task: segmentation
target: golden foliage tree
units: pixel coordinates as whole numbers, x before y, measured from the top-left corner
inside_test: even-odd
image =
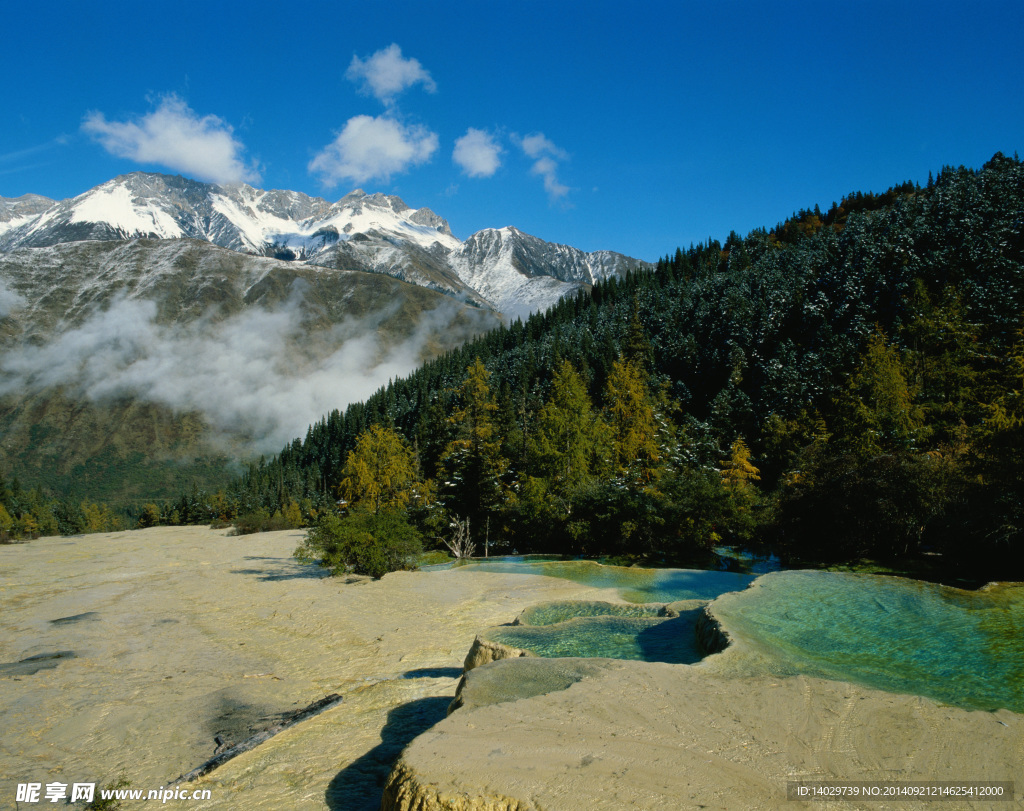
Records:
[[[889,343],[884,333],[878,328],[870,339],[860,366],[851,379],[849,390],[840,408],[842,431],[853,450],[867,457],[881,452],[904,449],[910,446],[921,423],[920,415],[913,405],[913,399],[899,354]]]
[[[13,517],[9,513],[4,505],[0,502],[0,534],[8,534],[12,529],[15,522]]]
[[[570,491],[588,479],[600,465],[602,456],[607,452],[609,436],[607,427],[594,412],[584,381],[569,362],[565,361],[555,371],[551,398],[540,410],[532,446],[541,471],[551,479],[553,487],[560,492]]]
[[[657,414],[642,365],[638,362],[620,357],[613,365],[609,375],[606,392],[608,423],[611,430],[613,464],[618,475],[634,475],[645,483],[656,477],[661,458]]]
[[[737,436],[731,447],[729,459],[719,461],[722,466],[720,472],[723,483],[730,492],[740,491],[749,487],[751,482],[760,481],[760,470],[752,464],[750,451],[742,438]]]
[[[415,455],[406,442],[393,428],[375,424],[358,436],[354,450],[349,453],[342,475],[339,493],[351,506],[360,506],[375,514],[385,508],[394,507],[407,508],[417,492],[418,478]]]

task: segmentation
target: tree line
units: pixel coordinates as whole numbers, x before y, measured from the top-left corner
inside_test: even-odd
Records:
[[[112,509],[107,505],[86,500],[78,501],[56,498],[41,488],[24,489],[16,476],[9,483],[0,471],[0,543],[8,543],[36,538],[45,535],[72,535],[91,532],[108,532],[127,528],[134,523],[129,517]]]
[[[946,167],[924,187],[906,182],[882,194],[852,194],[823,214],[805,209],[775,228],[692,246],[661,259],[653,273],[632,272],[482,337],[382,389],[365,402],[331,413],[268,463],[255,466],[235,485],[237,497],[270,512],[295,497],[332,510],[347,459],[370,426],[389,427],[405,440],[446,515],[469,519],[473,535],[506,550],[629,555],[673,562],[719,542],[766,542],[795,562],[872,560],[891,565],[939,563],[981,577],[1019,572],[1022,476],[1022,314],[1024,310],[1024,170],[1019,159],[998,154],[979,170]],[[555,427],[571,413],[574,434],[559,435]],[[742,486],[733,485],[736,470],[747,470]],[[464,426],[485,425],[484,437]]]
[[[395,512],[428,544],[441,544],[457,532],[496,551],[620,555],[660,562],[686,561],[719,543],[768,543],[791,561],[875,561],[887,565],[941,562],[951,569],[1006,577],[1020,562],[1024,356],[1024,168],[1018,158],[998,154],[979,170],[947,167],[923,186],[906,182],[881,194],[853,193],[827,210],[803,210],[777,226],[678,249],[658,262],[655,270],[609,279],[525,320],[516,320],[391,382],[365,401],[331,412],[271,460],[260,460],[216,494],[191,491],[173,504],[150,506],[150,522],[245,519],[252,526],[313,524]],[[365,494],[353,485],[353,464],[370,465],[365,442],[381,433],[402,453],[401,469],[412,469],[404,496]]]

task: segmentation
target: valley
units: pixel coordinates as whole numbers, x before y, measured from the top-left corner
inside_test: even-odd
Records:
[[[75,498],[124,505],[169,498],[192,486],[212,489],[261,455],[271,455],[335,407],[364,399],[396,377],[515,316],[545,308],[565,294],[641,263],[607,252],[591,255],[507,229],[484,232],[460,243],[443,219],[427,209],[411,209],[397,197],[354,191],[333,204],[298,193],[206,184],[179,177],[136,173],[115,179],[71,200],[54,201],[35,195],[0,202],[0,469],[14,472],[27,487],[42,486]]]

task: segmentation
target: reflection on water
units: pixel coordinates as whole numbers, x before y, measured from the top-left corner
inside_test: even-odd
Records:
[[[1003,584],[978,591],[968,591],[902,578],[858,574],[791,571],[768,575],[746,592],[724,596],[713,604],[714,614],[734,637],[744,640],[760,652],[769,669],[782,674],[795,673],[859,682],[876,688],[928,696],[949,704],[974,709],[1005,708],[1024,713],[1024,584]]]
[[[529,556],[496,558],[460,563],[465,570],[512,574],[531,574],[560,578],[591,587],[616,589],[621,599],[634,603],[662,603],[693,599],[710,600],[724,593],[746,588],[755,576],[733,572],[678,569],[652,569],[636,567],[607,566],[588,560],[556,560]],[[441,568],[451,568],[453,564],[444,564]]]

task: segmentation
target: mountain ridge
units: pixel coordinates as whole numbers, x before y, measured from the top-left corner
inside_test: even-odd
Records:
[[[136,172],[118,176],[73,198],[55,201],[33,194],[14,199],[0,198],[0,252],[88,240],[167,239],[193,238],[239,252],[324,267],[383,273],[516,318],[550,306],[564,295],[631,268],[653,266],[613,251],[586,252],[528,235],[513,226],[479,231],[463,241],[454,236],[448,221],[427,207],[413,208],[398,196],[355,189],[336,202],[290,190],[261,190],[244,183],[217,185],[165,174]]]

